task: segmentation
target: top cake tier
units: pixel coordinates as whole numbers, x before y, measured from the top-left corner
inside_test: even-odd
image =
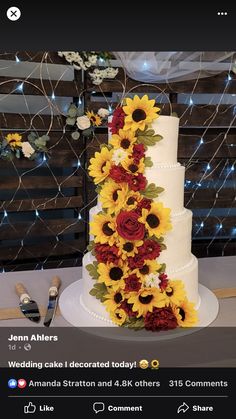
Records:
[[[163,139],[153,146],[148,148],[146,152],[146,157],[151,157],[153,164],[153,168],[157,165],[171,165],[177,163],[178,139],[179,127],[179,118],[171,116],[163,116],[161,115],[151,124],[151,128],[155,131],[155,135],[156,134],[162,135]]]

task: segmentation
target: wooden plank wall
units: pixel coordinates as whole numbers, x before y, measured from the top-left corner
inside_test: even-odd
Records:
[[[46,133],[50,126],[50,158],[34,162],[14,159],[13,163],[0,160],[0,269],[8,270],[37,269],[51,267],[79,265],[85,248],[88,230],[88,209],[95,204],[94,200],[96,196],[93,183],[88,178],[86,172],[90,158],[99,147],[99,143],[107,142],[107,127],[96,128],[95,137],[87,139],[83,138],[76,142],[71,139],[70,129],[65,128],[65,116],[56,112],[52,116],[44,114],[32,115],[33,114],[0,113],[0,135],[4,136],[8,132],[22,132],[35,131],[40,135]],[[167,94],[172,104],[172,108],[180,117],[180,129],[178,155],[178,161],[186,167],[185,206],[193,210],[193,253],[199,257],[230,255],[235,254],[235,189],[235,171],[229,168],[234,168],[236,156],[236,131],[235,108],[231,105],[222,105],[218,106],[212,104],[194,105],[179,103],[180,93],[191,94],[193,99],[195,94],[236,93],[236,79],[234,74],[225,92],[227,74],[223,73],[214,77],[184,82],[155,85]],[[119,96],[123,91],[124,73],[121,69],[116,79],[103,82],[101,86],[93,86],[85,73],[84,82],[77,71],[73,81],[55,80],[43,80],[35,77],[28,79],[24,86],[24,94],[27,101],[27,96],[46,96],[51,101],[52,92],[57,97],[67,97],[76,103],[81,92],[85,109],[96,110],[100,107],[110,106],[114,109]],[[18,52],[17,56],[20,61],[65,65],[65,61],[55,53],[33,52]],[[16,89],[24,78],[0,77],[0,95],[18,95],[23,93]],[[136,87],[135,92],[152,94],[158,92],[152,85]],[[126,92],[140,83],[126,77],[125,84]],[[161,104],[163,114],[170,114],[170,109],[168,104]],[[6,54],[0,59],[15,60],[17,54]],[[77,168],[80,155],[80,167]]]
[[[85,164],[83,155],[80,160],[81,167],[78,167],[78,158],[84,147],[83,138],[78,142],[71,140],[70,129],[65,128],[65,117],[56,111],[56,101],[52,97],[52,93],[56,97],[66,97],[75,102],[83,88],[80,73],[76,73],[73,81],[54,80],[37,78],[22,78],[0,77],[0,95],[23,95],[27,103],[29,95],[46,97],[53,109],[51,115],[42,113],[36,114],[0,113],[0,134],[3,138],[8,132],[20,132],[23,136],[32,131],[36,132],[39,136],[45,134],[49,131],[50,140],[48,144],[49,152],[49,157],[42,156],[36,161],[30,161],[26,159],[15,159],[11,162],[0,160],[0,267],[6,271],[13,270],[34,269],[81,264],[81,258],[86,247],[86,229],[87,223],[82,220],[87,216],[79,210],[84,207],[86,198],[84,194],[85,176],[83,168]],[[55,53],[23,53],[17,53],[17,60],[37,63],[60,64],[66,67],[65,62]],[[8,62],[16,59],[16,54],[8,54],[0,57]],[[19,83],[24,83],[23,92],[18,89]]]
[[[194,97],[198,94],[236,94],[236,77],[234,73],[229,74],[231,79],[228,83],[228,73],[222,73],[215,76],[194,80],[180,82],[161,84],[140,86],[140,83],[127,77],[124,81],[124,75],[121,70],[115,80],[106,81],[97,87],[92,85],[89,79],[85,77],[86,97],[86,107],[96,109],[107,104],[115,109],[117,97],[133,88],[132,93],[139,93],[157,94],[161,90],[168,96],[172,105],[172,109],[180,118],[180,127],[178,151],[178,161],[186,167],[185,206],[193,211],[193,242],[192,251],[198,257],[203,257],[229,255],[236,255],[236,232],[235,201],[236,181],[234,168],[236,156],[236,117],[235,106],[223,104],[219,105],[215,104],[194,104]],[[103,128],[97,128],[96,133],[96,140],[87,155],[93,154],[98,141],[102,143],[107,140],[107,134]],[[189,95],[193,103],[178,103],[179,96],[182,93]],[[170,104],[158,104],[162,109],[162,114],[170,115]],[[94,197],[94,187],[89,185],[90,198]]]

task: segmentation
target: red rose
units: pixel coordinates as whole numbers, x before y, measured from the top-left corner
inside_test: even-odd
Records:
[[[128,180],[128,184],[131,190],[136,191],[143,190],[145,189],[147,184],[147,180],[145,176],[142,174],[140,173],[136,176],[130,176],[130,178]]]
[[[97,244],[95,247],[95,252],[97,261],[100,263],[111,263],[118,264],[119,260],[118,254],[119,250],[115,245],[111,246],[104,244]]]
[[[132,306],[134,305],[128,303],[127,300],[125,300],[121,303],[120,308],[121,308],[127,313],[128,317],[135,317],[137,316],[137,312],[133,312],[132,310]]]
[[[132,156],[134,159],[136,164],[137,163],[139,162],[141,158],[145,157],[145,149],[144,145],[140,143],[141,144],[135,144],[133,147],[133,151]]]
[[[143,224],[138,221],[139,215],[134,211],[121,211],[117,217],[116,220],[118,234],[123,238],[127,240],[141,240],[144,236],[145,232],[145,228],[144,224]]]
[[[164,307],[162,308],[155,308],[154,307],[153,312],[148,312],[145,317],[144,322],[146,330],[157,331],[173,329],[177,327],[177,320],[171,308],[169,307]]]
[[[162,290],[166,289],[166,288],[168,284],[168,277],[165,273],[161,273],[159,276],[159,278],[161,281],[159,284],[160,289]]]
[[[128,182],[130,176],[125,170],[122,166],[118,166],[114,165],[110,170],[109,176],[117,183]]]
[[[143,198],[140,202],[139,201],[136,208],[136,212],[141,215],[142,213],[142,209],[144,208],[150,210],[152,201],[151,200],[147,198]]]
[[[160,245],[154,240],[152,240],[148,239],[144,241],[143,245],[138,248],[138,253],[144,257],[144,259],[148,259],[151,260],[155,259],[160,256],[161,249]]]
[[[133,270],[134,269],[138,268],[139,269],[143,268],[144,263],[144,259],[143,255],[137,254],[133,257],[128,257],[128,264],[129,268]]]
[[[137,292],[139,291],[141,287],[141,283],[139,282],[139,278],[134,274],[132,274],[128,276],[130,277],[125,278],[125,291],[127,292],[131,292],[135,291]]]
[[[119,107],[114,110],[112,120],[109,124],[108,122],[108,127],[109,127],[112,134],[117,134],[119,131],[119,129],[122,129],[124,125],[124,122],[125,114],[122,108],[123,107]]]

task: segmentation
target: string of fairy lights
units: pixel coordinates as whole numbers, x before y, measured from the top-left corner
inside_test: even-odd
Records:
[[[55,234],[53,228],[47,223],[48,219],[44,219],[44,213],[49,203],[54,203],[59,198],[65,198],[69,204],[71,197],[64,192],[64,184],[69,178],[83,174],[85,180],[89,177],[82,157],[89,147],[96,149],[99,142],[96,133],[88,145],[78,153],[77,149],[66,128],[66,110],[62,110],[57,103],[55,83],[51,81],[48,56],[45,52],[40,63],[34,63],[36,68],[39,72],[40,88],[32,83],[32,75],[35,70],[29,71],[28,77],[11,79],[17,82],[16,88],[10,92],[0,97],[0,110],[2,102],[17,91],[22,97],[29,115],[31,115],[30,108],[25,90],[27,84],[33,86],[46,100],[46,104],[31,117],[29,125],[19,131],[22,135],[30,130],[37,132],[34,122],[35,117],[48,113],[50,122],[46,132],[49,136],[52,129],[53,118],[59,118],[61,125],[61,133],[56,142],[48,146],[48,153],[43,153],[32,168],[20,171],[15,160],[11,160],[11,167],[14,171],[18,180],[18,185],[13,192],[11,197],[0,201],[0,233],[2,228],[8,226],[15,230],[8,208],[15,200],[19,201],[19,208],[15,212],[20,211],[23,200],[16,198],[19,190],[24,191],[26,197],[32,201],[32,212],[34,216],[23,236],[18,242],[17,250],[13,258],[0,268],[0,272],[6,271],[8,265],[17,265],[18,258],[26,243],[36,223],[40,222],[50,235],[55,239],[48,254],[43,260],[39,257],[35,265],[35,269],[43,269],[61,240],[62,236],[79,223],[88,223],[87,215],[87,209],[96,204],[96,197],[81,208],[68,208],[73,210],[74,216],[70,223]],[[207,139],[215,120],[220,114],[220,106],[223,102],[232,79],[231,72],[232,62],[229,62],[229,69],[223,92],[219,92],[220,97],[212,115],[202,124],[204,128],[195,149],[185,162],[186,172],[185,187],[188,198],[185,206],[190,208],[197,195],[199,190],[204,190],[207,194],[209,189],[214,190],[215,196],[210,207],[199,213],[196,211],[198,222],[195,222],[193,230],[193,239],[203,238],[203,233],[209,217],[213,217],[216,221],[214,233],[209,239],[206,250],[206,257],[212,245],[217,239],[223,236],[222,255],[224,255],[229,243],[236,239],[236,226],[231,228],[231,232],[224,235],[225,223],[229,216],[234,216],[235,201],[235,167],[236,161],[230,158],[216,158],[220,149],[226,146],[229,151],[233,151],[236,144],[228,143],[228,135],[231,129],[235,127],[236,107],[232,103],[232,119],[226,129],[219,128],[218,132]],[[24,184],[24,180],[28,175],[45,168],[55,181],[55,194],[45,198],[43,204],[35,204],[30,190]],[[54,167],[50,165],[50,153],[57,152],[54,148],[63,141],[74,156],[76,164],[71,167],[69,174],[63,176],[63,180],[58,179],[54,171]],[[122,99],[127,93],[126,82],[119,81],[122,87],[122,93],[114,93],[112,98],[106,96],[100,87],[99,101],[103,100],[111,115],[114,108],[114,97]],[[180,121],[189,111],[193,111],[195,106],[204,108],[206,105],[195,104],[195,94],[199,80],[198,76],[192,90],[188,95],[185,110],[180,116]],[[219,195],[224,187],[234,192],[229,199],[230,205],[222,210],[217,207]],[[198,151],[209,144],[213,145],[217,144],[211,157],[206,160],[197,157]],[[63,240],[63,245],[67,244],[69,250],[74,254],[83,254],[86,250]],[[198,179],[190,180],[189,175],[199,164],[204,166]],[[51,94],[49,97],[44,87],[44,80],[45,70],[51,87]],[[65,62],[65,68],[56,84],[56,87],[71,68]],[[21,62],[19,54],[15,54],[15,64],[6,61],[6,66],[16,66]],[[166,93],[160,89],[156,96],[157,103],[161,103]],[[83,90],[78,89],[78,105],[83,107]],[[34,252],[27,245],[27,253],[29,258],[35,258]],[[184,140],[193,135],[187,134],[182,134]],[[74,265],[76,266],[80,256],[74,258]],[[4,80],[0,85],[0,91],[3,84],[7,84],[9,80]],[[58,263],[59,268],[63,263],[63,258]],[[8,132],[17,131],[13,126]],[[92,98],[97,91],[91,91]],[[130,94],[136,93],[134,87]]]

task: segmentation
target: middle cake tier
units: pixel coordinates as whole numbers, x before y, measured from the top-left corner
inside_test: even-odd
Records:
[[[172,230],[167,232],[164,238],[167,249],[162,251],[158,259],[158,263],[165,263],[168,268],[168,272],[174,272],[188,264],[192,257],[191,252],[191,242],[192,220],[192,211],[185,209],[184,210],[181,215],[172,216],[171,219],[172,226]],[[94,206],[90,211],[90,222],[93,218],[93,216],[97,214],[101,209],[99,206]],[[90,236],[90,240],[92,240],[94,236]]]
[[[158,197],[153,201],[162,202],[164,206],[171,209],[172,216],[179,215],[184,212],[184,187],[185,167],[181,166],[180,163],[170,165],[157,165],[150,168],[146,167],[145,174],[148,184],[153,183],[157,186],[164,188],[164,192],[160,193]],[[91,213],[94,215],[102,209],[100,204],[98,200],[98,204]]]

